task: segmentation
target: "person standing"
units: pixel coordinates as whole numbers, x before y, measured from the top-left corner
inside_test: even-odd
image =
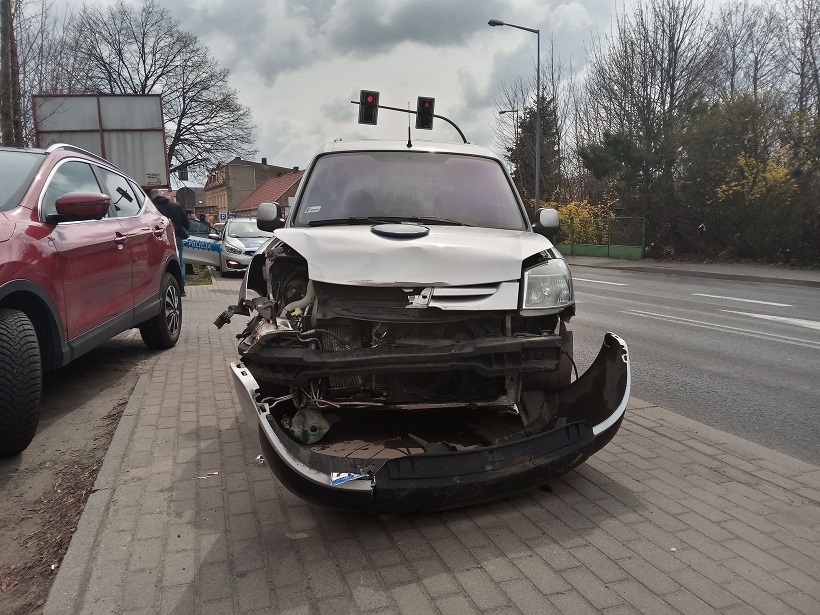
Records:
[[[186,296],[185,287],[185,266],[183,258],[183,243],[185,239],[189,237],[189,232],[190,224],[189,219],[181,205],[163,195],[159,189],[154,189],[149,192],[149,197],[163,215],[171,220],[174,230],[180,263],[182,283],[180,287],[181,296]]]

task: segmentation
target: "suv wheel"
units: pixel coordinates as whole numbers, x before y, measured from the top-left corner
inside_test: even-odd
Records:
[[[159,314],[139,326],[140,333],[144,342],[149,348],[160,349],[172,348],[178,340],[181,332],[182,316],[182,306],[179,286],[175,277],[170,272],[165,272],[161,290],[162,308]]]
[[[23,312],[12,309],[0,309],[0,456],[14,455],[24,450],[32,441],[38,424],[42,390],[42,366],[40,349],[36,332],[30,320]]]

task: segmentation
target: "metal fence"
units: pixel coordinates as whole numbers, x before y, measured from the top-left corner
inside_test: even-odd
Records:
[[[557,248],[565,254],[577,256],[598,256],[638,260],[643,257],[645,245],[645,217],[578,218],[571,217],[566,221],[562,222],[561,231],[557,239]]]

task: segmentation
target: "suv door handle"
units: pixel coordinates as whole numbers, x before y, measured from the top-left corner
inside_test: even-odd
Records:
[[[154,236],[158,238],[158,239],[162,239],[165,233],[165,227],[157,226],[155,226],[153,232]]]
[[[128,241],[128,237],[118,232],[116,233],[115,234],[114,243],[118,245],[119,246],[125,245]]]

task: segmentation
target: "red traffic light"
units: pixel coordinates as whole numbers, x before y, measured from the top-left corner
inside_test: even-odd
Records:
[[[379,92],[375,91],[370,91],[360,90],[359,112],[358,123],[374,125],[377,124]]]
[[[422,129],[431,130],[433,122],[435,98],[427,97],[418,97],[417,103],[416,120],[416,129]]]

